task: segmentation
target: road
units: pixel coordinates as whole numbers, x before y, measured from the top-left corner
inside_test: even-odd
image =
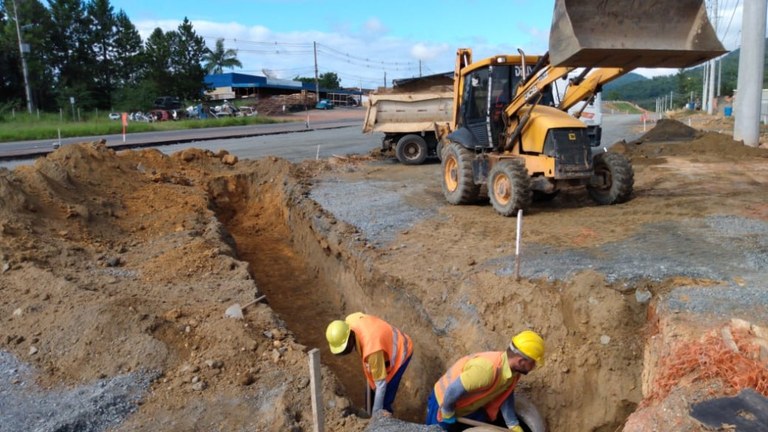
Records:
[[[243,129],[248,129],[249,136],[241,138],[232,138],[210,139],[216,131],[210,131],[205,129],[180,131],[176,139],[184,138],[177,144],[141,145],[158,149],[165,153],[170,154],[191,147],[217,151],[223,149],[242,159],[260,158],[271,155],[278,156],[294,162],[309,159],[329,157],[333,155],[364,154],[380,147],[383,135],[378,133],[369,135],[361,133],[360,120],[321,121],[310,125],[311,129],[307,130],[305,123],[240,127],[223,129],[235,129],[235,131],[218,131],[218,133],[227,132],[226,136],[233,136],[236,132],[243,133]],[[607,147],[620,140],[633,141],[642,135],[642,124],[637,115],[603,115],[603,144]],[[11,169],[16,166],[33,163],[34,158],[0,161],[0,166]],[[162,133],[163,142],[170,142],[170,136]],[[72,138],[71,142],[89,141],[85,138]],[[258,129],[264,134],[254,135],[254,128]],[[121,144],[121,138],[117,137],[117,144]],[[107,138],[108,144],[113,143]]]

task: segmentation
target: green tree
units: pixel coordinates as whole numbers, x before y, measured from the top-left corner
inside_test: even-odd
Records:
[[[144,79],[152,84],[158,93],[163,89],[170,94],[173,81],[171,62],[171,48],[172,43],[170,34],[166,34],[160,28],[156,28],[150,35],[147,40],[145,46],[145,64]]]
[[[224,39],[216,39],[215,47],[214,50],[207,49],[202,59],[205,63],[205,71],[209,74],[218,74],[223,73],[224,68],[234,69],[236,67],[242,68],[242,64],[237,58],[237,51],[233,49],[225,49],[224,44]]]
[[[93,80],[90,84],[91,92],[98,108],[110,108],[112,104],[112,94],[115,88],[114,78],[116,65],[117,53],[116,55],[117,23],[113,9],[108,0],[93,0],[86,5],[87,23],[89,29],[87,43],[90,47],[90,53],[93,64],[92,68]]]
[[[175,32],[170,32],[171,48],[170,64],[173,71],[173,83],[171,87],[174,91],[174,96],[192,100],[200,99],[205,88],[204,78],[206,74],[201,64],[204,55],[207,49],[203,38],[197,35],[191,23],[186,16]]]
[[[37,0],[15,1],[23,40],[29,46],[30,50],[26,55],[29,82],[31,87],[34,105],[41,108],[55,108],[52,95],[54,77],[49,54],[51,44],[49,34],[52,24],[49,10]],[[0,100],[7,101],[14,100],[19,107],[23,106],[26,97],[19,53],[18,38],[14,18],[14,12],[11,0],[0,1]]]
[[[333,72],[328,72],[318,75],[318,81],[319,87],[322,89],[332,90],[341,88],[340,84],[340,80],[337,74]],[[294,80],[306,83],[315,84],[315,79],[311,77],[302,77],[296,76]]]
[[[90,93],[90,86],[94,81],[94,62],[91,56],[91,50],[88,39],[89,28],[84,6],[81,0],[49,0],[52,22],[49,34],[52,43],[50,55],[51,67],[56,71],[55,82],[57,97],[60,106],[69,106],[69,97],[74,97],[79,106],[87,108],[94,106],[95,102]]]

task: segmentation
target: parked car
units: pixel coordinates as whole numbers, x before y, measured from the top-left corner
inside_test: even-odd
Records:
[[[317,109],[321,109],[325,110],[334,108],[334,106],[332,102],[326,99],[322,99],[316,104],[315,108]]]
[[[116,113],[112,112],[114,113],[108,113],[110,114],[108,116],[110,120],[119,120],[121,119],[121,115],[120,113]]]

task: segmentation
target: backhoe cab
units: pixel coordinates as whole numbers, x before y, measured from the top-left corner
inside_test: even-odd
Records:
[[[586,125],[567,111],[577,103],[591,100],[603,85],[639,66],[647,67],[692,66],[724,52],[704,13],[702,0],[681,0],[666,11],[678,15],[675,24],[689,26],[687,30],[674,29],[656,49],[644,39],[653,33],[656,17],[650,15],[651,9],[643,9],[646,15],[626,11],[616,5],[629,0],[615,0],[609,7],[604,0],[557,0],[550,43],[557,42],[555,53],[558,64],[552,63],[549,52],[543,56],[499,55],[473,63],[471,49],[459,49],[457,53],[454,86],[454,111],[451,132],[441,136],[442,190],[450,204],[473,203],[486,193],[496,211],[505,216],[515,215],[519,209],[527,209],[534,199],[549,200],[565,187],[584,186],[593,200],[602,205],[622,203],[630,199],[633,187],[633,170],[629,160],[622,155],[594,147]],[[621,29],[621,39],[615,43],[597,24],[602,19],[626,18],[631,25]],[[564,94],[556,104],[552,87],[560,79],[578,71],[582,72],[570,81]],[[637,40],[632,38],[633,31],[637,32]]]

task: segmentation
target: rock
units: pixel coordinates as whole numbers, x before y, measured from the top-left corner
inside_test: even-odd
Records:
[[[194,376],[191,381],[194,384],[198,383],[199,381],[200,383],[200,378],[198,376]]]
[[[238,161],[238,157],[230,154],[227,154],[221,159],[223,164],[230,165],[235,165]]]
[[[30,346],[28,354],[31,356],[36,354],[38,353],[38,349],[36,347],[32,346]]]
[[[641,304],[645,304],[649,302],[650,301],[652,297],[652,293],[649,291],[645,289],[637,289],[635,292],[636,301]]]
[[[735,342],[732,334],[729,327],[723,327],[721,330],[721,336],[727,348],[736,353],[739,353],[739,349]]]
[[[198,381],[200,382],[197,382],[192,385],[192,389],[196,391],[202,391],[206,389],[207,388],[207,384],[203,381]]]
[[[14,310],[12,314],[14,316],[22,316],[23,312],[23,310],[22,308],[18,308]]]
[[[206,360],[205,362],[208,367],[214,369],[221,369],[223,366],[223,362],[220,360]]]
[[[272,359],[274,363],[278,363],[279,362],[281,357],[281,352],[280,354],[279,350],[273,350],[271,353]]]
[[[186,364],[181,367],[180,372],[185,374],[188,373],[196,373],[199,371],[199,367],[194,365]]]
[[[309,385],[310,381],[309,378],[305,377],[301,377],[296,381],[296,386],[297,390],[301,390],[305,388]]]
[[[2,273],[4,273],[8,272],[11,268],[10,263],[6,262],[5,262],[2,267]]]
[[[610,343],[611,339],[611,337],[607,335],[602,335],[600,338],[600,342],[602,345],[606,345]]]
[[[730,327],[734,330],[743,330],[750,331],[752,327],[751,323],[745,320],[736,318],[732,318],[730,322]]]
[[[255,376],[249,372],[246,372],[246,373],[240,376],[238,383],[243,386],[248,386],[254,383],[255,381]]]
[[[106,261],[107,266],[112,267],[116,267],[120,265],[122,260],[121,259],[120,257],[111,257],[110,259],[109,257]]]

